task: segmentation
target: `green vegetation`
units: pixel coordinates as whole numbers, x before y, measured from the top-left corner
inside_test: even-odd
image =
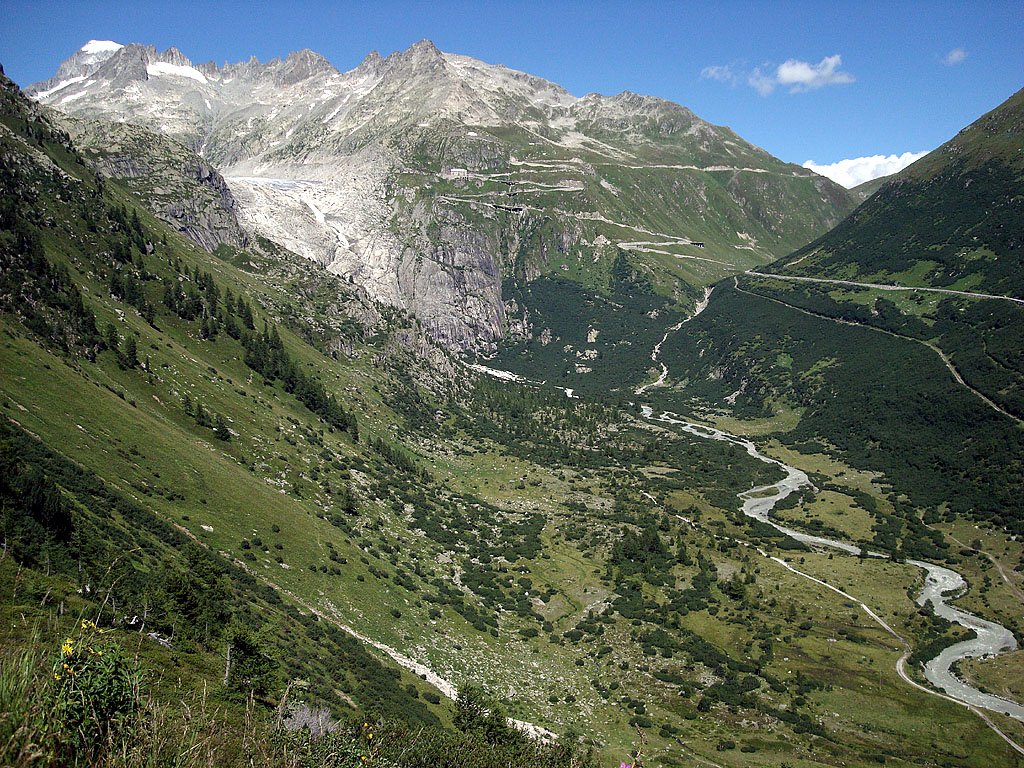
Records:
[[[1024,92],[1019,92],[888,183],[834,229],[780,262],[793,274],[884,282],[901,281],[905,284],[955,288],[1016,297],[1024,295],[1020,266],[1019,188],[1024,170],[1020,154],[1021,114],[1024,109]]]
[[[958,517],[908,448],[898,460],[876,456],[899,420],[840,391],[869,367],[909,359],[923,371],[944,371],[921,344],[834,323],[719,288],[711,308],[667,341],[663,353],[675,378],[694,360],[684,388],[649,392],[677,411],[747,383],[735,413],[763,413],[789,398],[785,416],[755,426],[787,429],[769,448],[810,469],[828,519],[801,522],[798,504],[783,512],[816,531],[850,520],[865,542],[894,553],[891,562],[815,553],[741,515],[736,494],[780,479],[779,470],[726,443],[703,440],[636,420],[631,388],[647,377],[651,347],[680,319],[665,296],[675,290],[632,257],[613,250],[603,279],[521,283],[557,340],[504,351],[498,361],[550,383],[517,385],[469,375],[400,311],[368,304],[331,275],[316,272],[268,242],[207,255],[159,223],[123,185],[98,179],[32,105],[16,105],[2,141],[4,179],[23,194],[6,196],[0,247],[0,415],[0,762],[15,764],[254,765],[666,765],[705,761],[727,766],[910,763],[997,767],[1013,758],[1008,746],[967,711],[902,684],[892,670],[903,649],[848,600],[783,568],[773,556],[861,596],[918,646],[948,633],[921,615],[910,598],[918,571],[897,561],[905,555],[967,559],[937,528]],[[929,408],[969,408],[937,383],[899,383],[893,372],[883,384],[935,399],[917,410],[929,449],[944,433],[924,420]],[[400,653],[460,686],[456,703],[393,659]],[[523,736],[504,715],[547,727],[560,737],[549,745]],[[973,577],[1002,616],[1011,610],[1005,586]],[[791,325],[792,339],[746,330],[754,323]],[[998,474],[949,478],[974,493]],[[864,422],[845,444],[832,437],[846,419]],[[796,332],[831,346],[822,356],[798,342]],[[852,467],[882,468],[887,488]],[[981,437],[961,457],[992,448],[994,438]],[[72,687],[56,661],[85,673]],[[978,410],[966,411],[975,427],[990,428]],[[566,311],[567,296],[585,307],[577,318]],[[590,394],[569,399],[553,383]],[[1008,559],[1020,546],[1003,538]],[[681,306],[694,297],[677,285]],[[856,445],[869,432],[871,452]]]
[[[1020,417],[1024,412],[1024,363],[1017,340],[1024,329],[1024,309],[1010,302],[941,296],[925,302],[920,294],[898,306],[893,300],[894,293],[865,288],[852,288],[838,291],[832,286],[758,279],[741,281],[744,289],[818,315],[881,330],[893,335],[924,342],[947,356],[968,384],[1012,414]]]
[[[583,123],[579,129],[634,159],[628,164],[613,160],[605,148],[587,141],[564,146],[555,134],[540,142],[535,132],[513,125],[480,126],[475,138],[468,137],[462,126],[448,122],[399,129],[396,145],[406,160],[394,183],[406,193],[395,196],[397,209],[391,225],[404,243],[429,242],[425,255],[446,264],[445,250],[453,248],[474,254],[460,270],[478,268],[475,255],[503,254],[504,295],[515,280],[517,298],[528,296],[538,274],[600,293],[608,287],[621,243],[665,302],[680,307],[690,304],[691,293],[738,271],[765,263],[800,246],[837,223],[855,204],[854,198],[842,188],[768,156],[726,128],[699,123],[691,113],[669,103],[625,93],[627,114],[639,106],[644,115],[623,117],[630,127],[612,127],[603,119]],[[467,178],[450,179],[440,173],[455,166],[474,170]],[[425,207],[433,212],[426,223],[414,211]],[[764,173],[748,173],[739,168],[762,168]]]
[[[904,553],[924,557],[942,557],[921,527],[919,509],[928,510],[925,521],[968,514],[1019,531],[1024,523],[1024,510],[1016,490],[1024,480],[1024,435],[1011,420],[995,412],[954,381],[935,352],[922,345],[871,330],[828,321],[756,295],[721,286],[708,310],[688,326],[693,332],[671,337],[664,347],[665,360],[692,382],[690,391],[720,400],[746,383],[736,405],[750,414],[765,414],[778,399],[804,409],[798,426],[778,437],[788,445],[799,448],[824,437],[846,463],[881,473],[896,493],[907,495],[910,505],[894,500],[898,520],[887,523],[905,532],[885,535],[890,552],[898,539]],[[781,349],[793,359],[788,368],[773,364]],[[725,372],[721,379],[708,379],[712,368]],[[673,394],[663,395],[669,405]],[[713,351],[702,357],[700,349]]]
[[[954,162],[926,184],[915,184],[911,191],[907,182],[887,184],[831,232],[786,259],[795,261],[811,253],[811,259],[802,262],[794,272],[817,276],[851,278],[871,276],[881,282],[890,282],[913,270],[920,262],[929,265],[920,282],[908,283],[970,290],[1019,297],[1024,291],[1013,255],[1020,248],[1017,232],[999,223],[1015,217],[1013,200],[1020,183],[1020,171],[995,161],[976,167],[966,160]]]
[[[377,718],[339,723],[323,712],[281,707],[276,714],[255,712],[251,705],[234,711],[215,709],[206,698],[182,702],[180,710],[160,703],[149,696],[149,681],[118,640],[110,639],[89,620],[82,620],[75,636],[64,639],[59,651],[51,653],[52,667],[28,651],[0,657],[0,759],[8,766],[133,766],[172,765],[184,768],[204,766],[248,766],[292,768],[354,768],[358,766],[505,766],[511,764],[566,768],[587,768],[597,765],[592,754],[569,743],[548,744],[529,738],[507,724],[498,705],[473,687],[462,690],[455,705],[454,730],[409,725],[406,721]]]
[[[633,386],[643,380],[650,365],[650,351],[667,328],[682,319],[668,301],[654,292],[649,280],[636,269],[624,252],[618,251],[612,265],[608,289],[596,291],[560,277],[540,277],[519,288],[515,298],[530,308],[534,334],[529,341],[508,345],[495,360],[498,367],[507,367],[530,379],[561,387],[568,387],[589,396],[612,394],[621,399],[632,395]],[[682,294],[690,295],[692,288]]]
[[[934,614],[931,604],[929,603],[920,610],[921,617],[920,622],[923,626],[918,630],[921,640],[908,659],[908,663],[912,666],[922,666],[937,655],[945,648],[953,644],[976,636],[973,631],[965,631],[962,627],[956,626]]]

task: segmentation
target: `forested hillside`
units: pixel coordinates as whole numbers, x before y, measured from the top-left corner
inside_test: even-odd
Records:
[[[1013,760],[1012,748],[973,713],[897,676],[897,661],[921,687],[923,661],[969,633],[914,602],[922,577],[902,560],[913,555],[955,565],[974,581],[968,605],[1021,632],[1010,577],[990,579],[982,545],[1012,564],[1021,558],[998,525],[1015,526],[1016,435],[995,408],[944,379],[950,374],[913,323],[877,304],[886,331],[849,327],[750,293],[754,280],[717,288],[708,309],[688,322],[665,305],[639,261],[616,249],[607,285],[584,290],[547,276],[520,286],[558,340],[557,354],[539,339],[507,347],[498,361],[541,380],[522,382],[480,374],[433,342],[417,320],[263,238],[207,252],[155,216],[151,190],[103,176],[59,126],[4,79],[0,86],[0,606],[0,761],[16,765],[394,766],[813,765],[941,764],[996,768]],[[756,435],[773,457],[808,464],[812,480],[777,509],[789,524],[879,549],[883,557],[832,556],[740,512],[741,496],[781,481],[783,464],[760,460],[735,442],[711,440],[638,415],[635,385],[651,375],[653,348],[673,327],[660,352],[670,368],[669,386],[650,389],[650,404],[695,411]],[[569,398],[577,365],[592,368],[595,385]],[[908,382],[896,372],[909,358],[923,375]],[[871,600],[871,614],[826,579]],[[731,414],[711,405],[737,389]],[[568,318],[566,298],[579,296],[585,306]],[[953,535],[977,539],[978,548],[950,545]],[[872,368],[882,368],[876,388],[863,386]],[[959,526],[967,516],[985,525],[968,533]],[[1017,737],[1016,720],[991,716]]]
[[[1024,91],[1019,91],[1002,104],[961,131],[958,135],[903,171],[893,176],[867,201],[830,232],[778,262],[779,270],[788,274],[939,287],[1024,298],[1021,264],[1024,260],[1024,198],[1020,195],[1024,174]]]

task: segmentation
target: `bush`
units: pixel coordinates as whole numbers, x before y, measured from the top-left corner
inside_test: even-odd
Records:
[[[140,711],[138,663],[125,657],[120,646],[112,642],[102,642],[100,630],[90,621],[82,620],[77,640],[67,637],[61,646],[60,655],[53,664],[53,683],[46,699],[50,712],[49,721],[56,751],[69,759],[85,759],[90,762],[129,735]]]
[[[140,675],[136,662],[125,655],[118,644],[104,640],[103,634],[91,621],[83,620],[75,637],[67,637],[49,663],[42,662],[32,649],[7,657],[0,662],[0,764],[53,766],[105,764],[116,754],[124,751],[137,729],[143,709],[139,689]]]

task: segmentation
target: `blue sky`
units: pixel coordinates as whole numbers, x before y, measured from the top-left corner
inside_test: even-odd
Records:
[[[305,47],[319,51],[340,69],[352,68],[372,49],[386,55],[426,36],[444,50],[507,65],[559,83],[573,93],[635,91],[678,101],[711,122],[728,125],[751,141],[787,161],[827,164],[845,159],[931,150],[1024,85],[1024,2],[766,2],[512,2],[436,0],[432,2],[311,2],[204,2],[3,0],[0,59],[10,77],[23,86],[53,75],[59,63],[90,38],[178,47],[194,61],[236,61],[255,55],[263,61]]]

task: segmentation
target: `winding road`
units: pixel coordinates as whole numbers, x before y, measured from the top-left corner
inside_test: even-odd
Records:
[[[781,566],[855,602],[880,626],[903,643],[907,650],[897,663],[897,672],[903,680],[919,689],[959,703],[981,715],[985,722],[1019,753],[1024,754],[1024,749],[999,729],[980,709],[1006,714],[1024,723],[1024,706],[1004,698],[984,693],[961,680],[952,671],[952,666],[961,659],[992,656],[1017,649],[1017,644],[1012,632],[1002,626],[950,605],[948,601],[959,595],[968,586],[962,576],[948,568],[917,560],[907,560],[908,564],[921,568],[926,572],[925,583],[916,603],[923,606],[930,601],[936,614],[975,632],[977,637],[951,645],[925,664],[925,678],[946,695],[915,683],[905,672],[904,665],[910,653],[910,644],[864,602],[828,583],[796,569],[778,557],[769,557]],[[753,488],[739,494],[744,514],[768,524],[777,530],[809,546],[835,549],[850,554],[861,554],[861,547],[851,543],[804,533],[778,524],[769,515],[777,504],[801,488],[813,487],[803,471],[761,453],[753,442],[712,427],[687,421],[667,411],[656,416],[650,406],[641,404],[641,412],[646,419],[671,425],[699,438],[729,442],[744,448],[749,455],[763,462],[776,465],[787,474],[777,483]],[[869,557],[885,557],[878,552],[865,552]]]
[[[983,299],[989,299],[1006,301],[1024,305],[1024,299],[1015,297],[932,287],[913,286],[860,282],[839,279],[817,278],[771,273],[765,273],[754,270],[747,270],[745,274],[767,278],[772,278],[787,281],[818,283],[892,291],[926,292]]]
[[[905,651],[896,663],[895,670],[902,680],[916,689],[966,707],[976,714],[1015,751],[1024,756],[1024,748],[1000,729],[985,711],[1004,714],[1024,723],[1024,706],[1011,700],[985,693],[958,678],[952,669],[961,659],[994,656],[1017,649],[1017,643],[1011,631],[999,624],[979,617],[949,603],[967,589],[967,582],[960,574],[946,567],[918,560],[906,560],[907,564],[925,571],[924,585],[916,601],[921,606],[931,603],[935,614],[974,632],[975,636],[946,648],[924,665],[924,676],[934,688],[930,688],[915,681],[906,671],[906,663],[912,651],[911,644],[866,603],[832,584],[799,570],[780,558],[758,549],[759,553],[789,571],[838,594],[856,604],[876,623],[904,646]],[[772,526],[783,534],[812,547],[832,549],[849,554],[883,559],[887,555],[872,551],[864,551],[854,543],[813,535],[783,526],[772,520],[771,514],[777,504],[802,488],[814,488],[805,472],[762,453],[752,441],[711,426],[688,421],[666,410],[657,416],[649,404],[640,404],[641,414],[647,420],[666,424],[699,438],[733,443],[757,460],[777,466],[786,476],[776,483],[756,487],[738,494],[744,514]],[[669,374],[668,368],[660,358],[661,347],[670,335],[707,308],[711,292],[709,288],[691,316],[667,329],[649,357],[662,369],[657,380],[637,388],[634,393],[641,396],[650,388],[664,386]]]
[[[1024,706],[1003,698],[983,693],[960,680],[951,671],[951,666],[961,659],[992,655],[1016,649],[1017,645],[1012,632],[997,623],[986,620],[950,605],[947,600],[965,590],[968,584],[960,574],[944,567],[916,560],[907,560],[911,564],[926,570],[927,574],[924,588],[916,602],[923,606],[930,600],[936,614],[947,620],[973,630],[978,637],[948,647],[925,664],[925,676],[930,682],[964,703],[1009,715],[1024,722]]]
[[[778,298],[740,287],[738,279],[735,275],[733,281],[734,289],[741,293],[759,298],[788,308],[794,311],[829,322],[860,328],[924,346],[937,354],[957,384],[967,390],[989,407],[1015,422],[1024,426],[1024,420],[1004,409],[980,391],[969,384],[957,369],[948,355],[933,342],[897,333],[893,331],[864,323],[836,317],[807,309]],[[842,281],[821,280],[808,278],[799,278],[808,282],[839,282],[845,284],[878,288],[883,290],[894,289],[897,287]],[[1019,301],[1013,298],[978,294],[969,294],[941,289],[911,289],[915,290],[932,290],[945,293],[955,293],[968,296],[1011,301]],[[786,277],[748,271],[749,274],[765,277]]]

